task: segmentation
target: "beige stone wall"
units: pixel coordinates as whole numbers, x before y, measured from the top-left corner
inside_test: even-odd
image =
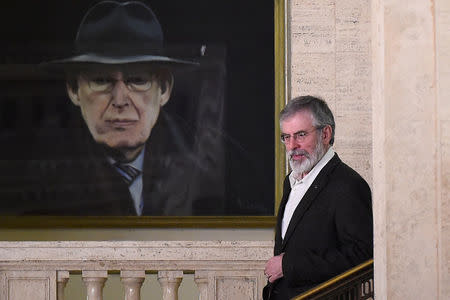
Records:
[[[380,99],[384,108],[383,113],[385,117],[384,139],[379,141],[376,146],[381,150],[380,157],[385,160],[385,181],[379,183],[386,185],[385,194],[385,223],[377,223],[378,226],[386,226],[386,235],[382,240],[385,244],[380,246],[387,251],[386,296],[392,299],[438,299],[437,241],[436,163],[436,103],[434,33],[432,8],[429,1],[414,0],[405,5],[398,1],[384,1],[384,8],[384,54],[384,98]],[[373,63],[383,63],[381,60]]]
[[[450,1],[446,0],[437,0],[435,4],[436,51],[437,107],[438,116],[437,131],[438,142],[437,147],[437,188],[438,208],[439,244],[438,249],[440,270],[439,268],[440,284],[440,299],[450,299]]]
[[[336,137],[335,148],[342,159],[355,169],[371,184],[372,180],[372,143],[371,134],[372,130],[371,117],[372,110],[370,89],[371,79],[370,12],[370,0],[293,0],[288,3],[288,12],[290,23],[289,33],[288,54],[290,61],[290,93],[292,97],[308,94],[319,96],[327,101],[335,116],[336,126]]]
[[[337,128],[336,148],[341,157],[365,177],[373,187],[375,234],[375,286],[377,299],[450,299],[450,79],[450,0],[362,0],[288,0],[289,30],[288,56],[290,69],[288,83],[290,95],[312,94],[322,96],[328,101],[336,116]]]
[[[449,26],[448,1],[412,0],[407,3],[396,1],[374,1],[373,7],[374,77],[373,99],[374,103],[374,167],[375,249],[375,267],[376,295],[382,299],[449,299],[449,251],[448,226],[449,220],[447,170],[449,165],[448,154],[449,135],[445,133],[448,121],[449,63]]]

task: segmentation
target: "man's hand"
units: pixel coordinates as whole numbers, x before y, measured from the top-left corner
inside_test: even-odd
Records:
[[[264,273],[268,279],[270,283],[272,283],[283,276],[282,264],[282,260],[284,253],[281,254],[277,256],[275,256],[268,260],[266,264],[265,270]]]

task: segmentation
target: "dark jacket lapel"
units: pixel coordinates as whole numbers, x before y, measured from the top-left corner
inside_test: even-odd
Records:
[[[92,197],[96,199],[95,203],[101,201],[105,202],[99,213],[103,212],[107,215],[134,215],[136,214],[133,200],[129,191],[128,185],[124,181],[117,171],[107,159],[104,147],[96,143],[93,139],[89,139],[90,146],[89,147],[89,160],[97,166],[91,171],[92,181],[96,183],[96,196]]]
[[[328,180],[328,176],[335,167],[341,162],[337,154],[335,154],[332,159],[328,162],[320,172],[307,191],[304,196],[295,210],[290,222],[284,238],[282,242],[281,253],[287,242],[294,231],[296,226],[298,225],[303,216],[322,189],[326,186]],[[278,220],[281,222],[282,217]],[[284,208],[283,211],[284,214]]]
[[[186,137],[189,133],[185,132],[186,128],[182,128],[177,120],[168,114],[161,111],[157,122],[146,144],[144,161],[143,184],[143,196],[144,204],[143,215],[192,215],[192,205],[189,190],[189,185],[192,178],[190,173],[195,173],[193,165],[192,155]]]
[[[277,217],[275,240],[274,255],[279,255],[281,252],[282,240],[281,233],[282,221],[287,202],[291,189],[289,178],[289,174],[285,179],[284,181],[283,190],[283,194],[282,198],[278,212]]]

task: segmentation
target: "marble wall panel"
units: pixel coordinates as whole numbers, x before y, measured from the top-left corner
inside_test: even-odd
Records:
[[[335,115],[337,127],[335,148],[343,160],[358,171],[371,185],[372,179],[372,164],[371,78],[370,35],[370,0],[323,0],[315,1],[293,0],[289,2],[290,35],[288,49],[291,58],[290,71],[290,84],[292,97],[308,94],[318,96],[326,100]]]
[[[0,284],[0,300],[56,300],[56,272],[46,271],[20,271],[16,270],[14,271],[4,271],[0,272],[1,283]]]
[[[440,224],[441,228],[440,233],[440,243],[439,252],[441,257],[439,270],[440,276],[440,299],[450,299],[450,87],[450,5],[450,1],[444,0],[435,0],[436,30],[436,58],[438,97],[439,129],[440,130],[439,139],[440,166],[438,175],[440,175]]]

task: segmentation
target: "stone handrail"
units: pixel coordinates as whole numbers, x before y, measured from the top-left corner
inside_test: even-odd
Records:
[[[266,260],[271,257],[274,244],[270,241],[153,241],[144,242],[124,241],[104,241],[98,242],[90,241],[74,242],[0,242],[0,300],[64,300],[64,288],[70,276],[70,272],[81,272],[88,300],[102,300],[104,282],[108,279],[108,272],[119,271],[125,293],[124,300],[139,300],[141,287],[147,272],[156,272],[163,292],[163,300],[178,300],[178,288],[183,278],[184,273],[194,273],[194,279],[199,290],[200,300],[225,299],[261,299],[262,289],[266,282],[263,272]]]

